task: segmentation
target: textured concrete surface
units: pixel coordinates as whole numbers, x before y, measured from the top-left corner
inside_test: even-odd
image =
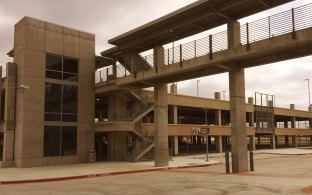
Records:
[[[257,153],[255,155],[255,171],[253,172],[226,175],[224,165],[183,169],[176,169],[128,174],[76,180],[30,184],[6,185],[0,185],[0,194],[262,194],[311,194],[312,176],[311,162],[312,158],[312,154],[300,155],[288,155],[281,151],[285,155]],[[90,168],[90,165],[85,164],[74,166],[62,166],[46,167],[42,168],[45,172],[51,169],[55,171],[63,167],[62,171],[68,173],[74,170]],[[147,162],[142,163],[118,163],[114,165],[120,169],[126,167],[129,169],[130,164],[143,167],[148,165],[152,167],[153,163]],[[202,162],[205,157],[202,155],[180,157],[180,162],[184,161]],[[102,163],[91,164],[98,171],[110,167],[101,166]],[[210,159],[222,159],[224,154],[213,154]],[[35,170],[41,168],[27,168],[21,170],[34,169],[29,174],[36,175]],[[14,173],[14,169],[4,169],[9,170]],[[4,172],[0,172],[1,177]]]

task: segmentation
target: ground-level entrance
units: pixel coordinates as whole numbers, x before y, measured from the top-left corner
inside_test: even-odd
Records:
[[[1,134],[0,132],[0,161],[4,160],[3,159],[3,137],[4,137],[2,132]]]
[[[98,161],[104,161],[109,159],[108,156],[108,148],[110,140],[109,139],[109,135],[108,133],[98,132],[96,133],[95,134],[95,141],[96,159]]]

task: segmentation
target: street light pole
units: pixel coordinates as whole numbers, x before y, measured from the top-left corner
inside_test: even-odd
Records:
[[[308,86],[309,100],[309,106],[311,106],[311,101],[310,97],[311,97],[310,93],[310,89],[309,78],[308,78],[303,81],[307,81],[308,82]]]
[[[209,161],[208,156],[209,151],[208,146],[208,128],[206,131],[206,161],[208,162]],[[204,112],[205,110],[205,125],[208,125],[207,116],[207,109],[205,108]]]
[[[223,93],[223,100],[225,100],[225,92],[227,91],[222,91]]]
[[[199,97],[199,84],[200,80],[197,80],[197,97]]]

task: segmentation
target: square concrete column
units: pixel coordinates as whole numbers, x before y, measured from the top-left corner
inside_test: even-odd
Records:
[[[289,146],[289,136],[287,134],[285,137],[285,146]]]
[[[276,141],[275,136],[276,135],[272,134],[270,136],[270,147],[271,149],[275,149],[276,147]]]
[[[248,171],[248,167],[247,144],[246,140],[247,134],[246,124],[245,93],[245,89],[244,70],[237,67],[233,67],[233,70],[229,72],[230,98],[230,103],[231,135],[232,157],[232,169],[234,173],[244,172]]]
[[[295,122],[296,124],[296,118],[295,117],[291,117],[291,128],[296,128]]]
[[[255,136],[251,135],[250,137],[249,135],[249,140],[250,150],[255,151],[256,150],[255,143]]]
[[[254,112],[248,112],[248,119],[249,127],[254,127]]]
[[[218,109],[219,110],[215,110],[215,125],[221,126],[222,124],[222,111]]]
[[[288,128],[288,121],[284,121],[284,128]]]
[[[178,155],[178,136],[172,136],[170,137],[171,141],[172,153],[174,155]]]
[[[222,140],[222,136],[215,136],[216,148],[216,149],[218,153],[222,153],[223,151],[222,145],[223,147]]]
[[[155,166],[160,167],[169,166],[168,143],[168,88],[166,83],[159,82],[154,85],[154,124],[155,122],[154,129],[155,157]],[[164,66],[164,48],[160,46],[154,48],[154,65],[157,71],[158,67]]]
[[[292,146],[295,148],[297,148],[297,136],[296,135],[292,135]]]

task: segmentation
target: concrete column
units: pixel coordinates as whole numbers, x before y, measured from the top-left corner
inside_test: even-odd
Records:
[[[223,150],[222,145],[223,147],[222,140],[222,136],[215,136],[216,146],[216,148],[217,152],[221,153],[223,152],[222,148]]]
[[[15,100],[16,96],[16,79],[17,67],[15,63],[7,63],[6,68],[7,81],[5,89],[6,89],[5,97],[6,101],[5,108],[4,107],[5,116],[4,121],[7,121],[3,124],[4,126],[4,130],[3,151],[3,161],[1,166],[4,167],[10,167],[14,166],[14,156],[15,124],[15,118],[16,104]]]
[[[249,135],[249,140],[250,150],[255,151],[256,150],[255,143],[255,136],[251,135],[250,137]]]
[[[160,83],[155,84],[154,89],[154,124],[155,122],[154,129],[155,156],[155,166],[160,167],[169,166],[168,143],[168,88],[166,83]],[[154,47],[154,66],[157,67],[164,66],[164,47]]]
[[[218,110],[215,111],[215,125],[221,126],[222,124],[222,117],[221,119],[222,115],[222,111],[218,109]]]
[[[276,141],[275,136],[276,135],[272,134],[270,136],[270,147],[271,149],[275,149],[276,147]]]
[[[233,70],[229,72],[230,98],[230,108],[231,130],[232,162],[232,169],[234,173],[244,172],[248,171],[248,166],[247,145],[246,141],[247,133],[246,124],[245,93],[245,86],[244,73],[244,69],[242,69],[237,67],[233,67]]]
[[[284,128],[288,128],[288,121],[284,121]]]
[[[297,148],[297,136],[296,135],[292,135],[292,146],[296,148]]]
[[[289,146],[289,136],[287,134],[285,137],[285,146]]]
[[[246,172],[248,171],[247,141],[245,141],[247,136],[246,121],[245,95],[245,82],[244,69],[234,65],[229,73],[230,103],[231,136],[232,158],[232,169],[233,173]],[[228,47],[229,49],[240,45],[240,25],[238,21],[233,20],[229,20],[227,24],[228,32]]]
[[[249,127],[254,127],[254,112],[248,112],[248,119]]]
[[[291,128],[296,128],[296,118],[295,117],[291,117]]]
[[[170,139],[171,137],[172,152],[173,155],[178,155],[179,151],[178,153],[178,147],[179,149],[178,144],[178,136],[171,136]]]

